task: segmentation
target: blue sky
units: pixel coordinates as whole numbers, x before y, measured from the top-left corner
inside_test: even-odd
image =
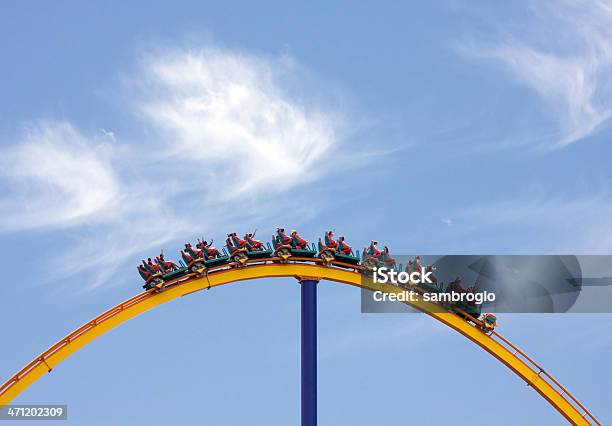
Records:
[[[135,1],[128,4],[62,2],[6,4],[0,17],[0,245],[6,266],[0,293],[4,343],[0,352],[2,381],[68,331],[141,289],[135,263],[161,249],[174,254],[184,241],[206,234],[220,243],[225,232],[256,229],[265,238],[279,223],[312,239],[333,226],[358,248],[374,237],[401,253],[553,253],[608,254],[612,251],[611,132],[612,5],[607,2],[550,2],[498,4],[453,1],[401,6],[391,2],[285,4],[228,2],[220,4],[187,1],[162,4]],[[254,424],[269,425],[297,424],[299,413],[299,287],[292,281],[251,282],[195,295],[148,312],[89,345],[25,392],[19,403],[68,403],[74,425]],[[320,287],[320,424],[402,424],[409,416],[417,424],[562,424],[561,417],[508,370],[459,336],[421,315],[360,315],[358,291],[323,283]],[[605,423],[612,420],[610,315],[502,315],[500,330],[544,365]]]

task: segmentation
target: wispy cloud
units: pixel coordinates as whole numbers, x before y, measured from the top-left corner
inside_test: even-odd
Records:
[[[0,177],[6,181],[6,193],[0,205],[0,230],[16,230],[37,228],[66,227],[107,220],[114,212],[122,196],[121,184],[111,165],[109,146],[103,141],[86,138],[68,122],[42,122],[31,125],[21,140],[11,148],[2,152],[0,163]]]
[[[114,134],[104,131],[101,136],[85,135],[68,122],[43,121],[29,124],[24,134],[14,145],[2,152],[0,174],[4,195],[0,204],[0,232],[71,230],[63,235],[69,238],[66,251],[48,259],[53,266],[51,273],[55,277],[73,274],[86,270],[94,270],[89,289],[102,284],[129,258],[146,249],[157,248],[176,237],[179,232],[186,232],[189,225],[165,204],[178,192],[161,184],[155,184],[144,176],[129,175],[116,162],[117,151],[127,152],[132,148],[117,146]]]
[[[338,110],[324,101],[311,99],[300,82],[303,71],[292,58],[257,56],[210,47],[199,50],[179,49],[150,52],[131,75],[131,84],[126,86],[126,97],[134,101],[129,107],[144,124],[147,140],[128,139],[113,129],[106,128],[95,135],[87,135],[68,122],[41,122],[34,124],[12,148],[4,151],[0,179],[5,196],[0,204],[0,232],[11,232],[27,229],[45,231],[70,228],[68,249],[51,260],[53,273],[57,277],[89,271],[89,289],[103,284],[128,262],[136,262],[138,255],[202,233],[218,235],[220,229],[246,229],[256,223],[262,226],[275,222],[303,220],[316,214],[316,190],[287,193],[308,182],[322,179],[351,157],[353,151],[344,149],[342,136],[349,121]],[[282,211],[272,207],[282,202]]]
[[[587,137],[596,131],[612,117],[612,5],[606,1],[580,2],[539,2],[533,5],[534,12],[530,19],[516,31],[504,30],[498,42],[477,42],[463,46],[462,50],[469,54],[498,61],[505,65],[520,81],[535,91],[540,98],[549,105],[558,122],[560,135],[553,146],[562,147]]]
[[[142,66],[143,74],[139,80],[142,95],[136,107],[164,137],[166,153],[184,166],[202,171],[211,186],[222,186],[223,190],[219,198],[228,199],[256,195],[263,192],[282,192],[333,171],[330,160],[342,143],[341,135],[343,119],[339,112],[323,105],[306,101],[295,89],[295,77],[304,71],[289,57],[270,58],[260,57],[238,52],[230,52],[211,47],[197,50],[178,50],[162,51],[147,57]]]

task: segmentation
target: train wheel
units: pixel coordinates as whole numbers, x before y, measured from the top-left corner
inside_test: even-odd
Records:
[[[291,252],[286,248],[281,248],[277,253],[276,255],[281,258],[281,262],[287,262],[287,259],[291,256]]]
[[[378,262],[371,258],[367,258],[369,259],[365,259],[362,263],[362,266],[369,269],[373,269],[378,266]]]
[[[190,267],[190,271],[193,273],[197,273],[198,271],[199,270],[204,268],[204,266],[202,263],[198,262],[197,262]]]
[[[161,291],[164,287],[164,283],[163,279],[158,277],[159,278],[155,278],[151,283],[151,288],[156,288],[156,291]]]
[[[323,250],[319,255],[319,259],[320,257],[324,262],[325,265],[330,266],[334,259],[335,261],[335,257],[334,255],[331,251],[327,250]]]

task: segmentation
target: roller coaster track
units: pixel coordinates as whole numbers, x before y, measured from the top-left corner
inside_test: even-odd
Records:
[[[82,347],[101,335],[128,320],[152,308],[182,296],[221,285],[260,278],[287,277],[321,279],[389,293],[398,293],[404,290],[393,285],[375,283],[360,272],[362,267],[336,262],[326,267],[320,259],[304,258],[292,258],[286,263],[281,263],[279,258],[248,260],[243,266],[231,263],[207,270],[202,275],[188,274],[167,283],[166,288],[160,292],[150,290],[139,294],[115,306],[73,331],[34,359],[0,387],[0,407],[8,404],[35,381]],[[459,314],[444,310],[438,305],[421,300],[405,303],[429,315],[475,343],[510,369],[545,399],[573,425],[602,425],[566,388],[521,350],[495,331],[484,333],[481,328],[479,320],[471,318],[469,322]]]

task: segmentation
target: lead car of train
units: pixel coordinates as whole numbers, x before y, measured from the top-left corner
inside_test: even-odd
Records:
[[[360,254],[359,249],[355,252],[346,242],[344,236],[335,237],[334,231],[327,231],[323,238],[319,238],[316,245],[305,240],[295,230],[287,234],[284,229],[279,227],[268,244],[255,239],[255,232],[246,234],[242,239],[235,232],[227,234],[225,245],[219,250],[203,238],[197,240],[195,247],[190,243],[186,243],[180,254],[181,258],[178,263],[165,259],[163,252],[153,259],[149,258],[137,267],[139,273],[145,282],[143,288],[153,291],[162,291],[167,283],[190,273],[203,274],[206,269],[224,265],[239,267],[244,265],[249,260],[263,259],[279,262],[312,258],[321,259],[324,264],[370,271],[374,268],[383,266],[401,271],[403,265],[397,265],[386,246],[379,251],[377,241],[372,241]],[[481,318],[480,305],[461,303],[445,306],[450,310],[462,316],[468,321],[472,321],[486,331],[492,331],[496,325],[496,317],[492,314],[484,314]],[[443,284],[437,282],[429,287],[425,286],[424,291],[457,291],[455,282],[449,284],[445,290]]]

